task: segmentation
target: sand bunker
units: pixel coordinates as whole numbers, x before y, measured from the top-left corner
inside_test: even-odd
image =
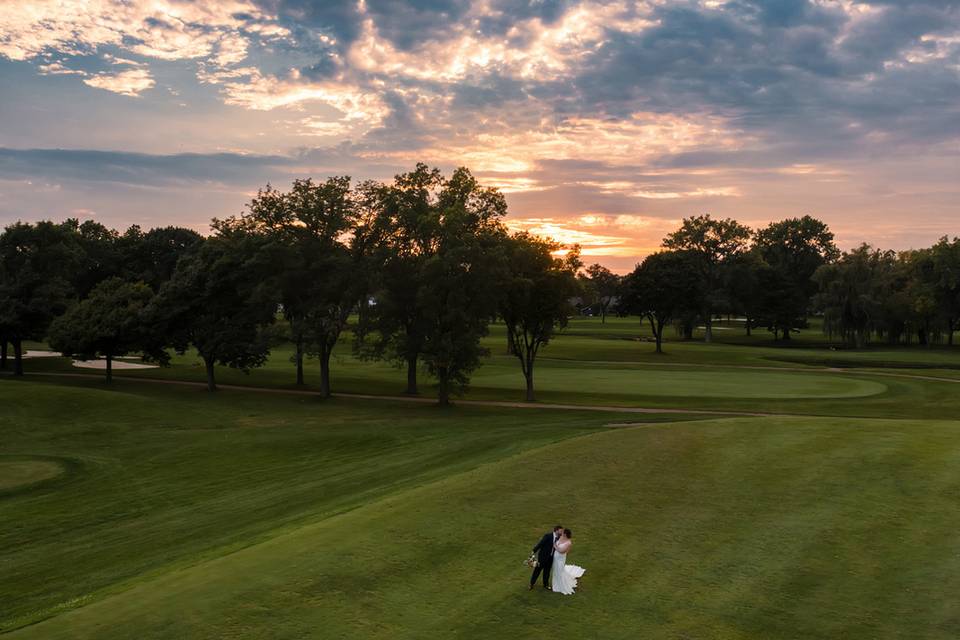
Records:
[[[143,363],[118,360],[114,360],[112,364],[112,369],[116,370],[125,369],[143,369],[156,368],[157,365]],[[106,361],[102,359],[94,360],[73,360],[73,367],[93,369],[100,369],[102,370],[106,368]]]
[[[148,369],[157,367],[157,365],[114,359],[112,369],[117,370]],[[79,368],[98,369],[102,370],[106,368],[106,361],[102,359],[97,359],[93,360],[73,360],[72,366]],[[24,358],[62,357],[62,354],[58,352],[45,350],[28,350],[23,353]]]

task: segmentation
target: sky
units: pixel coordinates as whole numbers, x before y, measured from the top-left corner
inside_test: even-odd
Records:
[[[508,197],[508,226],[582,244],[584,259],[622,272],[653,251],[684,217],[706,213],[755,226],[808,213],[829,223],[843,249],[865,242],[892,250],[928,246],[944,235],[960,235],[960,0],[875,1],[733,0],[611,2],[536,0],[309,1],[305,0],[0,0],[0,223],[73,217],[117,227],[182,225],[206,232],[209,219],[236,214],[267,182],[283,190],[297,177],[352,176],[355,180],[388,179],[422,161],[448,172],[461,165]]]

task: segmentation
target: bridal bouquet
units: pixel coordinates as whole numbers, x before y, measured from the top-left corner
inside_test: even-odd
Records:
[[[536,554],[532,552],[528,559],[524,563],[527,567],[531,568],[535,568],[539,565]]]

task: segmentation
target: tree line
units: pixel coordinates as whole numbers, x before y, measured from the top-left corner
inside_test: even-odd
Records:
[[[753,230],[730,219],[717,220],[705,215],[684,219],[680,228],[663,239],[663,250],[649,256],[621,281],[622,310],[648,318],[660,353],[664,328],[673,325],[688,340],[697,326],[704,325],[704,341],[712,341],[712,319],[726,315],[742,316],[747,334],[759,327],[771,331],[776,341],[787,341],[815,314],[822,315],[824,332],[849,347],[864,348],[874,339],[888,344],[951,345],[960,317],[960,239],[942,238],[930,248],[894,252],[877,249],[864,244],[848,252],[840,252],[826,223],[808,216],[770,223],[766,228]]]
[[[354,185],[348,177],[296,180],[287,192],[268,186],[258,192],[241,215],[212,221],[213,234],[206,238],[188,229],[171,227],[144,232],[136,226],[121,234],[93,221],[15,223],[0,234],[0,340],[5,368],[8,344],[14,347],[14,375],[23,375],[23,341],[44,340],[62,354],[79,358],[104,357],[109,382],[114,358],[133,353],[162,364],[192,348],[204,363],[209,390],[216,390],[215,365],[247,370],[264,364],[271,348],[288,339],[294,347],[295,384],[305,384],[304,361],[311,356],[319,360],[321,395],[332,393],[331,354],[351,322],[352,350],[362,358],[392,361],[407,369],[407,393],[419,393],[418,371],[425,371],[434,379],[442,405],[464,390],[486,351],[480,344],[494,318],[505,322],[511,348],[526,378],[527,398],[533,400],[535,357],[569,318],[571,301],[580,291],[576,273],[582,266],[576,246],[559,256],[560,244],[522,232],[510,234],[502,222],[508,207],[500,191],[481,186],[466,168],[448,176],[421,164],[389,183],[369,181]]]
[[[763,326],[785,341],[815,312],[823,313],[825,331],[857,347],[877,336],[889,342],[949,343],[960,314],[960,241],[944,239],[929,249],[896,253],[863,247],[841,254],[826,224],[809,217],[785,220],[754,231],[732,220],[690,217],[629,275],[620,277],[598,264],[584,268],[579,249],[523,232],[510,233],[502,222],[508,208],[500,191],[482,186],[464,167],[447,176],[423,164],[389,182],[368,181],[355,184],[347,177],[295,180],[287,192],[268,186],[258,192],[241,215],[212,220],[210,237],[177,227],[119,232],[92,221],[15,223],[0,234],[0,363],[5,369],[12,345],[14,375],[23,375],[23,342],[44,340],[56,351],[78,358],[103,357],[109,382],[114,358],[135,353],[150,361],[167,364],[171,354],[194,349],[205,366],[208,389],[216,390],[216,364],[248,371],[263,364],[273,347],[289,341],[297,386],[305,384],[305,360],[318,359],[321,395],[332,393],[331,354],[348,333],[352,351],[360,358],[393,362],[406,370],[406,393],[420,393],[420,371],[432,378],[441,404],[464,391],[486,352],[481,342],[493,320],[505,323],[508,352],[517,359],[526,382],[526,399],[533,400],[536,356],[567,323],[577,304],[605,318],[610,313],[638,315],[648,320],[660,352],[666,328],[673,327],[686,339],[702,324],[709,342],[714,318],[731,313],[745,316],[747,332]]]

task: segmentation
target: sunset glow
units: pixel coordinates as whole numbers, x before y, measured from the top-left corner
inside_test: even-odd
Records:
[[[960,9],[952,2],[725,2],[721,1],[637,2],[457,0],[423,3],[230,0],[223,2],[85,0],[6,2],[0,12],[0,114],[0,221],[91,217],[111,226],[179,224],[206,231],[209,218],[237,213],[260,185],[287,185],[296,177],[349,174],[356,179],[387,179],[421,161],[448,170],[461,164],[508,195],[508,225],[583,246],[583,254],[621,272],[630,268],[686,216],[708,213],[754,225],[808,213],[829,222],[843,248],[865,241],[895,250],[930,244],[942,235],[960,235]]]

